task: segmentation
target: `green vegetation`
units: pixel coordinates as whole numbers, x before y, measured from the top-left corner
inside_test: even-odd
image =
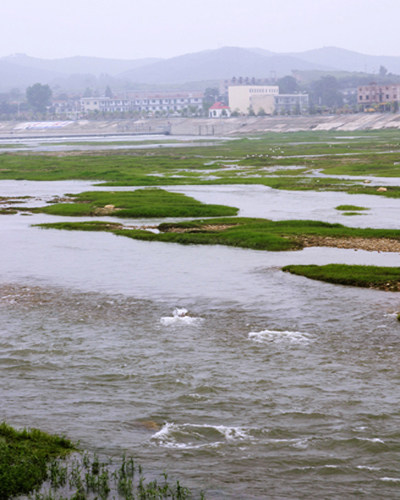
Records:
[[[377,192],[377,188],[356,180],[346,180],[329,176],[343,175],[400,177],[400,138],[397,130],[378,130],[380,131],[332,132],[317,131],[286,133],[271,133],[225,141],[217,141],[212,145],[191,145],[181,148],[162,148],[135,150],[71,152],[38,154],[30,154],[13,152],[0,154],[0,179],[49,180],[65,180],[72,179],[104,182],[109,186],[144,186],[239,184],[261,184],[275,189],[296,190],[339,191],[355,194],[370,194],[395,198],[400,198],[400,187],[388,186],[386,192]],[[318,177],[320,171],[329,177]],[[194,142],[201,139],[193,137]]]
[[[49,435],[37,429],[17,431],[3,422],[0,426],[0,500],[9,500],[18,495],[31,495],[32,500],[89,500],[95,498],[102,500],[110,498],[117,500],[154,500],[158,499],[187,500],[195,498],[191,492],[178,481],[173,483],[168,480],[168,474],[163,473],[162,478],[146,482],[141,465],[136,464],[132,456],[123,455],[121,459],[100,459],[96,454],[92,455],[78,451],[72,443],[65,438]],[[69,459],[66,456],[74,451],[73,458]],[[200,492],[200,500],[205,498]]]
[[[354,211],[352,212],[359,211],[364,211],[369,210],[369,208],[352,205],[340,205],[336,207],[336,210],[343,211]]]
[[[149,188],[132,191],[112,192],[86,192],[75,195],[69,195],[75,203],[57,203],[44,207],[33,209],[34,212],[41,212],[61,216],[81,216],[108,215],[128,218],[193,217],[232,216],[237,214],[237,208],[220,205],[210,205],[204,204],[192,198],[180,193],[172,193],[158,188]]]
[[[331,264],[323,266],[309,265],[289,265],[282,268],[283,271],[302,276],[315,280],[324,281],[329,283],[376,289],[388,291],[400,291],[400,268],[396,267],[385,267],[354,265]]]
[[[74,445],[68,440],[62,437],[52,436],[36,429],[17,431],[3,422],[0,425],[0,500],[6,500],[17,495],[27,494],[42,484],[47,479],[47,465],[49,461],[57,457],[64,457],[76,449]]]
[[[96,221],[72,223],[68,222],[45,224],[39,224],[38,227],[68,230],[99,231],[105,231],[139,240],[167,242],[186,244],[223,245],[260,250],[277,251],[298,250],[304,248],[303,237],[355,238],[379,238],[400,239],[400,230],[370,229],[351,228],[340,224],[332,224],[318,221],[302,220],[272,221],[263,219],[243,218],[219,218],[217,219],[200,220],[178,223],[163,223],[158,226],[160,233],[156,234],[145,230],[124,228],[123,224],[118,224]]]

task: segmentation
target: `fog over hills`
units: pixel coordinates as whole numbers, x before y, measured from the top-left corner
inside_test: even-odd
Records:
[[[385,66],[390,73],[400,74],[400,57],[390,56],[374,56],[362,54],[349,50],[332,47],[323,47],[325,48],[316,49],[300,53],[293,53],[292,55],[314,64],[327,64],[340,70],[373,73],[378,73],[380,65]]]
[[[310,69],[330,70],[328,66],[301,60],[302,59],[286,55],[276,55],[266,56],[253,50],[234,47],[225,47],[219,49],[180,56],[135,69],[124,72],[121,76],[132,81],[151,83],[176,83],[194,81],[230,78],[234,76],[246,76],[258,78],[269,77],[272,71],[281,76],[288,74],[294,69],[305,70]]]
[[[97,81],[121,87],[128,84],[167,84],[183,85],[187,82],[213,81],[241,76],[246,77],[267,78],[273,75],[279,78],[291,74],[293,70],[303,70],[378,72],[381,64],[390,72],[400,74],[400,57],[380,56],[372,56],[334,47],[328,47],[297,53],[276,53],[259,48],[224,47],[217,49],[182,55],[168,59],[153,58],[130,60],[122,60],[80,56],[50,60],[36,58],[23,54],[18,54],[0,58],[0,91],[8,90],[13,87],[18,87],[22,90],[36,82],[53,85],[57,84],[64,89],[80,89],[84,86],[96,85]]]

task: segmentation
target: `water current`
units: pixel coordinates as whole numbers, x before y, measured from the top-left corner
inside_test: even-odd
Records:
[[[193,246],[137,241],[104,233],[67,232],[34,228],[31,224],[62,219],[41,215],[0,215],[0,418],[16,426],[33,426],[78,440],[85,449],[110,454],[133,453],[148,471],[160,472],[164,469],[194,490],[204,489],[208,499],[330,499],[357,498],[385,499],[397,497],[400,483],[399,453],[400,421],[400,325],[396,319],[400,294],[331,285],[283,273],[279,267],[293,263],[355,263],[400,266],[400,255],[329,248],[310,248],[295,252],[263,252],[218,246]],[[339,222],[366,227],[398,227],[399,200],[334,193],[284,192],[260,186],[196,186],[170,188],[210,203],[223,203],[241,208],[241,215],[280,219],[297,217]],[[36,204],[54,195],[87,190],[91,184],[82,182],[39,183],[20,181],[0,181],[0,195],[36,195]],[[333,208],[343,202],[372,208],[367,215],[345,218]]]

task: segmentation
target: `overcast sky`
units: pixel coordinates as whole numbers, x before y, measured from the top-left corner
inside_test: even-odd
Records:
[[[227,46],[258,47],[278,52],[295,52],[327,46],[335,46],[373,55],[400,55],[400,0],[203,0],[195,2],[188,0],[0,0],[0,57],[15,53],[25,53],[35,57],[54,58],[81,55],[127,59],[147,57],[171,57],[187,53]]]

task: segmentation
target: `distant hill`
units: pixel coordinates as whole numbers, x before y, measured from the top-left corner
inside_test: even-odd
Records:
[[[8,90],[14,87],[24,88],[37,82],[47,83],[60,76],[57,72],[34,68],[24,67],[10,63],[4,60],[0,59],[0,91]]]
[[[159,58],[151,58],[131,60],[108,59],[104,58],[78,56],[66,58],[49,60],[31,57],[24,54],[14,54],[16,55],[7,56],[1,59],[0,62],[7,62],[21,67],[32,68],[59,73],[64,75],[79,74],[91,74],[97,77],[103,74],[107,74],[111,76],[115,76],[120,73],[163,60]]]
[[[375,56],[367,55],[335,47],[326,47],[299,53],[292,53],[292,55],[310,63],[317,64],[324,64],[335,68],[339,70],[343,70],[353,72],[378,73],[380,65],[386,67],[390,73],[400,74],[400,57],[388,56]]]
[[[400,57],[380,56],[371,56],[335,47],[328,47],[296,53],[277,53],[261,48],[224,47],[216,50],[208,50],[167,59],[154,58],[125,60],[80,56],[49,60],[31,57],[22,53],[0,58],[0,92],[16,87],[22,90],[36,82],[52,85],[67,91],[81,91],[88,87],[102,89],[109,84],[112,88],[129,90],[141,88],[179,87],[184,88],[189,82],[192,89],[199,83],[199,88],[203,88],[204,82],[216,82],[233,77],[268,78],[272,76],[279,78],[296,72],[312,72],[307,75],[303,75],[306,80],[316,75],[344,72],[378,73],[380,65],[385,66],[389,72],[400,74]]]
[[[124,72],[118,77],[137,82],[156,83],[176,83],[190,81],[221,79],[243,76],[259,78],[269,77],[272,71],[279,77],[289,74],[294,70],[330,70],[330,66],[307,62],[293,56],[272,54],[264,55],[262,50],[246,49],[235,47],[225,47],[219,49],[180,56]]]

